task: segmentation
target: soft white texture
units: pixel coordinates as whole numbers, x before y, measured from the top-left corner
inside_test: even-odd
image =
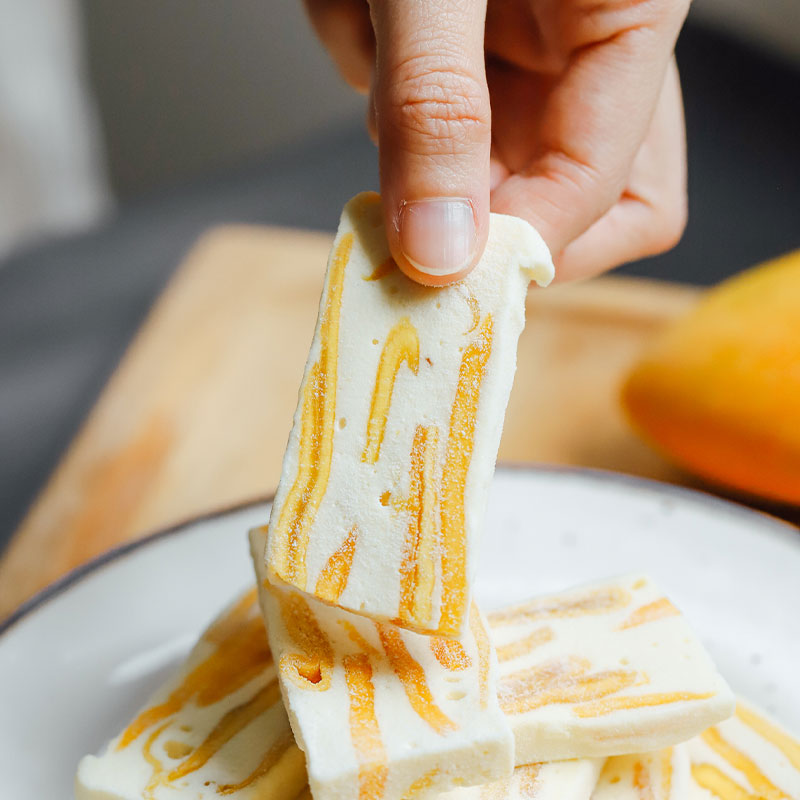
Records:
[[[483,520],[508,398],[516,367],[517,342],[525,321],[525,299],[530,280],[546,285],[554,275],[550,253],[538,233],[522,219],[492,214],[486,253],[467,279],[446,288],[423,287],[406,278],[394,264],[380,279],[368,280],[389,257],[378,195],[362,193],[348,203],[343,212],[328,271],[318,320],[271,515],[267,559],[270,581],[278,585],[285,582],[313,595],[321,571],[355,525],[359,535],[347,586],[335,602],[341,608],[373,618],[397,622],[408,515],[397,503],[408,495],[410,452],[418,424],[438,428],[435,489],[439,489],[461,361],[466,349],[479,335],[478,326],[492,315],[493,341],[479,395],[471,458],[463,485],[467,595],[475,569],[476,545]],[[333,256],[345,236],[355,237],[344,278],[339,327],[335,415],[330,473],[319,508],[311,513],[305,580],[279,575],[280,548],[275,531],[300,468],[303,395],[321,353],[321,321],[330,286]],[[405,363],[397,370],[380,456],[375,464],[362,461],[367,439],[367,424],[381,353],[390,331],[404,318],[415,327],[419,341],[419,367],[416,375]],[[441,559],[429,562],[436,573],[431,619],[403,626],[424,632],[439,632],[442,589]],[[386,505],[380,501],[388,492],[392,499]],[[463,630],[463,615],[453,632]]]
[[[480,656],[471,625],[460,641],[471,663],[467,668],[456,671],[446,668],[433,656],[432,638],[387,625],[402,641],[410,655],[421,667],[432,698],[439,710],[456,725],[453,730],[437,731],[415,711],[379,637],[377,626],[367,619],[318,602],[291,589],[267,587],[263,565],[264,529],[255,529],[250,533],[251,549],[259,580],[259,591],[284,700],[297,744],[305,751],[310,785],[314,800],[356,800],[359,796],[359,763],[351,722],[351,704],[343,661],[350,655],[369,657],[374,691],[374,709],[388,773],[383,794],[386,798],[403,798],[416,783],[415,800],[461,785],[482,784],[511,775],[513,767],[513,739],[508,722],[499,709],[494,688],[497,665],[492,649],[489,653],[486,706],[481,705],[479,686]],[[303,653],[302,647],[285,623],[280,601],[292,595],[306,603],[333,652],[331,686],[320,692],[312,685],[300,686],[290,678],[283,659],[294,653]]]
[[[682,742],[733,713],[733,694],[683,617],[647,576],[633,575],[536,598],[525,604],[488,615],[499,662],[498,698],[514,730],[517,763],[595,756],[609,756],[657,750]],[[644,705],[632,708],[615,708],[615,704],[638,698]],[[676,696],[686,693],[687,699],[662,702]]]

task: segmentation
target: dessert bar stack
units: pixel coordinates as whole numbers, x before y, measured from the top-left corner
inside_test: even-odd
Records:
[[[85,756],[76,776],[77,800],[166,800],[222,798],[344,800],[628,800],[800,798],[800,745],[774,722],[744,704],[739,704],[678,609],[646,574],[614,578],[483,613],[471,595],[477,548],[514,370],[529,281],[547,284],[554,275],[550,254],[538,234],[523,220],[492,214],[486,253],[468,277],[447,288],[426,288],[406,279],[389,256],[378,195],[362,193],[346,205],[330,258],[316,327],[269,524],[249,532],[257,584],[212,622],[177,675],[162,687],[99,757]]]
[[[527,657],[506,660],[513,683],[498,681],[500,702],[538,706],[540,722],[530,717],[527,729],[545,747],[556,728],[547,713],[559,714],[575,734],[574,758],[518,765],[505,776],[477,785],[457,786],[460,775],[429,769],[413,777],[414,761],[408,753],[397,766],[387,755],[402,752],[398,743],[415,741],[396,717],[371,715],[370,686],[390,679],[391,661],[376,638],[370,642],[371,677],[364,671],[351,678],[342,715],[318,715],[316,735],[338,739],[337,752],[349,745],[357,762],[355,787],[341,781],[350,765],[344,762],[335,791],[323,786],[322,793],[351,798],[412,798],[438,795],[444,800],[711,800],[800,797],[800,741],[760,711],[740,699],[731,717],[703,728],[714,706],[727,717],[731,698],[718,675],[706,672],[705,694],[716,691],[715,698],[674,700],[658,706],[632,706],[607,724],[635,744],[641,735],[641,753],[625,754],[599,734],[582,710],[599,699],[583,699],[601,693],[605,708],[626,705],[631,687],[607,692],[618,684],[605,683],[609,669],[583,671],[584,680],[564,679],[554,693],[554,663],[567,664],[590,657],[568,644],[561,650],[555,645],[567,622],[588,621],[597,607],[597,584],[534,600],[528,605],[537,610],[525,637],[510,639],[511,649],[496,646],[497,654],[527,652]],[[270,650],[254,588],[241,596],[208,627],[178,673],[158,691],[98,756],[85,756],[78,765],[76,800],[208,800],[230,797],[239,800],[310,800],[308,757],[296,744],[279,688],[280,657]],[[490,635],[496,642],[509,630],[501,620],[507,613],[518,615],[519,606],[490,614]],[[555,638],[548,641],[550,651],[533,656],[546,634],[533,634],[544,627],[551,627]],[[629,651],[627,668],[639,672],[648,662]],[[517,734],[521,731],[517,714],[505,707],[504,715]],[[637,577],[603,584],[621,589],[643,579]],[[464,655],[454,647],[445,661],[454,667]],[[580,702],[560,699],[582,686]],[[398,679],[397,704],[410,701]],[[685,692],[694,695],[701,679],[694,675]],[[679,741],[696,717],[695,733],[686,741]],[[607,746],[608,756],[578,755]],[[428,698],[434,702],[446,700],[436,686]],[[486,755],[476,744],[473,754],[477,762]],[[611,621],[608,612],[600,612],[601,626]],[[457,785],[447,791],[436,789],[447,782]],[[430,763],[428,752],[414,757]]]

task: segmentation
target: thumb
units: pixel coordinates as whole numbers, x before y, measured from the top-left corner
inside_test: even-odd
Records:
[[[491,134],[490,106],[484,66],[484,28],[487,0],[372,0],[371,9],[377,44],[377,65],[373,98],[378,139],[382,196],[387,234],[391,251],[400,268],[414,280],[431,285],[446,284],[464,276],[480,258],[488,235],[489,213],[489,173]]]

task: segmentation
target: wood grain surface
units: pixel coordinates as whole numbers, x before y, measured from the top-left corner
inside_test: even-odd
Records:
[[[0,566],[0,617],[62,574],[111,547],[199,513],[272,493],[276,485],[314,323],[330,237],[322,234],[249,227],[225,227],[211,231],[197,243],[150,314],[76,438],[18,530]],[[689,481],[633,436],[619,411],[618,390],[622,376],[654,333],[695,301],[696,289],[633,279],[609,278],[529,292],[528,323],[519,345],[519,365],[500,450],[500,459],[593,466],[683,483]]]

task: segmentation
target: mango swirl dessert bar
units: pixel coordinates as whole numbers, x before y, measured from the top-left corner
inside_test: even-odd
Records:
[[[225,797],[241,800],[290,800],[303,790],[307,783],[304,755],[296,745],[280,695],[276,669],[269,647],[254,588],[240,597],[207,628],[176,675],[160,688],[99,757],[87,755],[79,763],[75,784],[76,800],[173,800],[180,797],[196,800]]]
[[[581,757],[622,755],[657,750],[685,741],[704,729],[727,718],[734,710],[733,694],[680,612],[646,575],[633,575],[531,600],[488,615],[499,663],[498,699],[514,730],[517,764]]]
[[[468,627],[476,550],[516,363],[517,342],[525,321],[525,296],[531,279],[545,286],[554,276],[551,256],[540,236],[525,220],[492,214],[486,252],[470,275],[451,287],[425,288],[406,278],[391,259],[383,227],[379,195],[360,194],[346,205],[329,260],[318,318],[270,519],[266,561],[271,583],[295,588],[326,604],[423,633],[456,636]]]
[[[251,800],[283,800],[296,797],[310,800],[304,756],[295,743],[278,690],[276,670],[253,590],[242,595],[206,630],[184,664],[98,756],[86,756],[80,761],[75,788],[77,800],[207,800],[227,797]],[[479,786],[455,788],[441,795],[441,800],[532,800],[627,800],[678,800],[684,796],[694,800],[794,800],[800,797],[800,742],[772,720],[740,700],[733,717],[708,728],[684,744],[610,758],[589,758],[520,765],[508,777]],[[584,613],[599,600],[586,598],[576,606],[580,593],[575,590],[552,596],[538,608]],[[347,733],[350,702],[342,720],[319,718],[320,726],[337,726]],[[427,777],[419,781],[407,798],[426,790]],[[647,705],[630,709],[635,716],[647,715]],[[688,789],[686,755],[690,760]],[[384,800],[393,796],[384,790]]]
[[[270,586],[266,580],[263,556],[266,533],[262,528],[250,531],[251,550],[259,583],[259,593],[285,704],[297,743],[305,753],[311,791],[315,800],[374,800],[412,796],[420,800],[460,785],[479,785],[510,776],[514,766],[514,744],[510,727],[499,707],[495,690],[497,664],[485,620],[475,606],[471,607],[468,631],[457,640],[426,636],[328,606],[294,589]]]

